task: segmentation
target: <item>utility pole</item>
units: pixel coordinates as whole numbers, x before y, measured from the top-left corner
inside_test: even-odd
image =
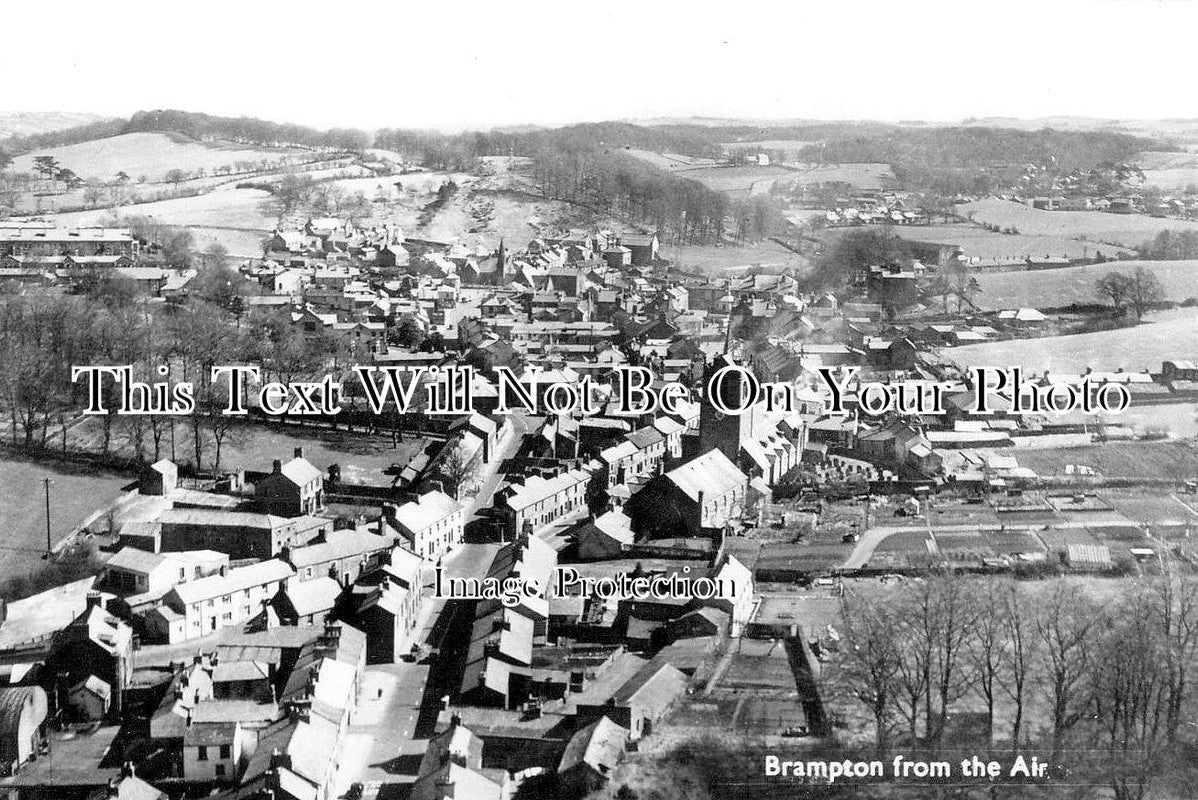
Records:
[[[47,557],[51,554],[52,550],[51,520],[50,517],[50,485],[51,481],[49,477],[43,478],[45,501],[46,546]]]

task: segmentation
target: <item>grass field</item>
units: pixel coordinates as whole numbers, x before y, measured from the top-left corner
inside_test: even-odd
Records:
[[[988,222],[1004,228],[1013,227],[1022,235],[1053,236],[1088,240],[1098,244],[1110,244],[1130,248],[1138,247],[1164,229],[1198,231],[1198,222],[1150,217],[1138,214],[1113,214],[1095,211],[1044,211],[1019,203],[992,198],[957,206],[957,212],[977,222]]]
[[[994,310],[1023,307],[1047,308],[1064,306],[1074,302],[1087,303],[1101,300],[1095,292],[1095,283],[1108,272],[1116,271],[1129,274],[1139,267],[1144,267],[1154,273],[1162,283],[1165,299],[1179,301],[1198,296],[1198,260],[1184,261],[1140,261],[1118,262],[1045,270],[980,273],[976,276],[983,292],[975,299],[979,307]]]
[[[682,268],[710,274],[717,274],[726,269],[756,265],[782,267],[796,269],[801,273],[808,271],[810,264],[806,258],[771,241],[741,246],[730,245],[712,246],[682,246],[666,245],[661,247],[660,256],[671,260]]]
[[[0,528],[3,532],[3,543],[0,547],[0,579],[32,571],[41,564],[41,555],[45,550],[45,514],[43,478],[51,478],[51,536],[56,542],[79,526],[94,512],[104,507],[121,493],[121,487],[130,482],[131,477],[81,467],[75,468],[29,461],[6,455],[0,462]]]
[[[813,164],[796,164],[786,164],[794,170],[789,183],[801,186],[828,183],[846,183],[860,189],[871,190],[879,190],[893,187],[895,183],[895,176],[889,164],[879,163]]]
[[[1090,466],[1103,477],[1145,477],[1177,480],[1198,474],[1198,449],[1182,442],[1108,442],[1089,446],[1052,449],[1035,449],[1019,450],[1017,456],[1020,465],[1030,468],[1042,476],[1065,475],[1065,466],[1070,464]],[[1117,498],[1103,494],[1119,509]]]
[[[1042,373],[1046,369],[1057,372],[1080,374],[1088,368],[1105,371],[1118,369],[1159,371],[1161,362],[1168,359],[1191,359],[1198,356],[1198,309],[1189,308],[1152,313],[1138,327],[1056,337],[1000,341],[954,348],[945,348],[942,353],[945,358],[962,365],[985,365],[1022,366],[1026,372]]]
[[[224,245],[232,255],[244,257],[261,256],[260,244],[263,238],[275,228],[276,220],[262,209],[262,201],[269,197],[266,191],[255,189],[236,189],[230,184],[206,194],[127,207],[120,211],[128,214],[150,216],[163,223],[185,226],[199,226],[194,231],[201,250],[208,242],[217,241]],[[55,219],[64,226],[93,225],[112,214],[110,210],[99,209],[55,215]]]
[[[759,166],[745,165],[743,166],[715,166],[672,170],[675,174],[697,181],[715,191],[723,192],[735,197],[767,193],[776,182],[789,183],[796,173],[782,166]]]
[[[897,226],[893,228],[895,234],[904,239],[921,242],[930,242],[959,245],[968,259],[979,259],[984,264],[1022,264],[1030,257],[1043,257],[1092,258],[1098,250],[1104,250],[1106,254],[1112,256],[1116,254],[1113,248],[1060,236],[1041,236],[1022,234],[1005,234],[989,231],[977,225],[967,224],[912,226]]]
[[[64,167],[72,170],[81,177],[111,180],[122,170],[135,179],[144,176],[151,182],[161,181],[166,172],[176,168],[191,172],[201,169],[210,171],[218,167],[234,165],[238,161],[286,160],[298,161],[308,152],[292,148],[268,148],[229,144],[221,146],[195,142],[178,135],[162,133],[133,133],[76,144],[49,148],[15,158],[11,168],[18,171],[32,171],[35,156],[51,155]]]
[[[806,147],[820,143],[818,141],[785,139],[776,139],[774,140],[763,140],[744,142],[736,142],[722,143],[720,146],[730,151],[777,151],[796,152]]]

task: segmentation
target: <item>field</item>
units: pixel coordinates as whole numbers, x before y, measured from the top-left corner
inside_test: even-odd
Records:
[[[797,152],[807,147],[819,143],[815,141],[781,139],[779,140],[763,140],[747,142],[736,142],[724,143],[719,145],[729,151],[774,152],[781,151],[789,154]]]
[[[163,223],[192,227],[200,249],[214,241],[223,244],[231,254],[242,257],[261,256],[261,240],[274,229],[277,220],[262,210],[262,202],[270,196],[266,191],[255,189],[237,189],[228,184],[207,194],[124,207],[120,213],[150,216]],[[54,218],[64,226],[94,225],[113,213],[106,208],[87,211],[59,214]]]
[[[1088,240],[1096,244],[1104,244],[1133,248],[1141,245],[1165,229],[1198,231],[1198,222],[1150,217],[1137,214],[1113,214],[1095,211],[1044,211],[1019,203],[990,198],[957,206],[957,212],[977,222],[987,222],[1005,228],[1014,227],[1020,234],[1038,236],[1053,236]]]
[[[1198,260],[1185,261],[1150,261],[1116,262],[1056,269],[1007,272],[981,272],[976,276],[982,290],[975,301],[980,308],[994,310],[1025,307],[1053,308],[1076,302],[1084,303],[1101,301],[1094,289],[1095,282],[1112,270],[1129,274],[1139,267],[1144,267],[1154,273],[1161,281],[1166,299],[1179,301],[1198,296]]]
[[[896,181],[890,164],[878,163],[847,163],[845,164],[787,164],[794,169],[790,183],[801,186],[829,183],[845,183],[864,190],[879,190],[892,187]]]
[[[200,169],[208,171],[242,161],[300,161],[308,152],[294,148],[268,148],[229,144],[222,146],[195,142],[178,135],[162,133],[131,133],[103,139],[42,150],[15,158],[11,168],[18,171],[32,171],[35,156],[46,155],[55,157],[62,167],[70,169],[83,178],[111,180],[122,170],[134,179],[144,176],[151,182],[161,181],[167,172],[177,168],[191,173]]]
[[[801,274],[810,267],[806,258],[771,241],[764,241],[755,244],[710,246],[685,246],[663,245],[660,249],[661,257],[669,259],[682,268],[709,274],[716,274],[724,270],[755,265],[766,267],[780,267],[797,270]]]
[[[1159,371],[1161,362],[1168,359],[1189,359],[1198,355],[1198,309],[1189,308],[1152,313],[1135,329],[1122,329],[1056,337],[1000,341],[954,348],[944,348],[942,356],[961,365],[987,365],[1022,366],[1026,372],[1042,373],[1046,369],[1056,372],[1080,374],[1088,368],[1103,371],[1113,371],[1118,369]]]
[[[39,463],[6,456],[0,462],[0,526],[4,533],[4,543],[0,550],[0,579],[33,570],[41,563],[41,555],[45,550],[45,515],[43,478],[50,477],[52,502],[51,534],[55,543],[70,533],[91,515],[121,494],[121,487],[131,481],[128,476],[97,471],[89,467],[76,468]]]
[[[1198,154],[1190,152],[1144,152],[1137,155],[1137,164],[1143,169],[1145,177],[1145,185],[1154,186],[1166,191],[1183,191],[1189,186],[1198,184]]]
[[[984,265],[1003,264],[1024,264],[1029,257],[1043,257],[1092,258],[1102,246],[1061,236],[1042,236],[1023,234],[1004,234],[987,230],[977,225],[965,224],[946,225],[912,226],[897,226],[892,229],[900,238],[920,242],[929,242],[959,245],[967,258],[980,260]],[[1116,254],[1112,248],[1106,247],[1106,253],[1112,256]]]
[[[1198,449],[1181,442],[1108,442],[1100,445],[1052,449],[1035,449],[1019,450],[1016,455],[1020,465],[1030,468],[1042,476],[1064,475],[1066,464],[1090,466],[1103,477],[1137,477],[1176,480],[1198,474]]]
[[[790,183],[795,174],[792,170],[779,166],[746,166],[714,166],[671,170],[676,174],[699,182],[713,190],[723,192],[735,197],[767,193],[776,182]]]

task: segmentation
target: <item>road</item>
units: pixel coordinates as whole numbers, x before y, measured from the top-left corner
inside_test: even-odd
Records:
[[[349,726],[331,796],[342,797],[353,783],[361,782],[366,789],[365,797],[381,799],[407,797],[408,785],[413,782],[428,740],[416,737],[422,706],[429,701],[426,689],[433,666],[427,660],[421,663],[378,664],[367,666],[357,710]],[[466,543],[444,560],[443,569],[448,577],[484,576],[499,545],[488,543],[474,544]],[[410,639],[429,648],[438,647],[445,628],[446,600],[431,595],[432,581],[424,587],[426,595],[419,621]]]
[[[505,476],[501,469],[518,452],[527,431],[527,422],[521,414],[513,414],[509,416],[511,424],[507,434],[499,440],[494,458],[474,478],[479,484],[479,492],[467,503],[465,519],[467,525],[476,520],[481,518],[480,511],[491,506],[493,496]]]

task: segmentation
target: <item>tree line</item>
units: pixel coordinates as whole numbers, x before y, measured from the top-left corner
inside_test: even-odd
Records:
[[[1107,783],[1117,800],[1139,800],[1152,784],[1186,761],[1193,738],[1187,722],[1193,710],[1192,676],[1198,645],[1198,581],[1167,572],[1163,575],[1102,586],[1106,599],[1068,578],[1033,584],[1002,577],[967,579],[951,574],[929,576],[880,595],[849,591],[842,602],[845,634],[839,663],[848,698],[864,707],[872,722],[874,746],[883,753],[897,746],[948,747],[949,720],[957,712],[978,709],[984,714],[991,742],[1002,741],[1013,751],[1035,747],[1084,775]]]

